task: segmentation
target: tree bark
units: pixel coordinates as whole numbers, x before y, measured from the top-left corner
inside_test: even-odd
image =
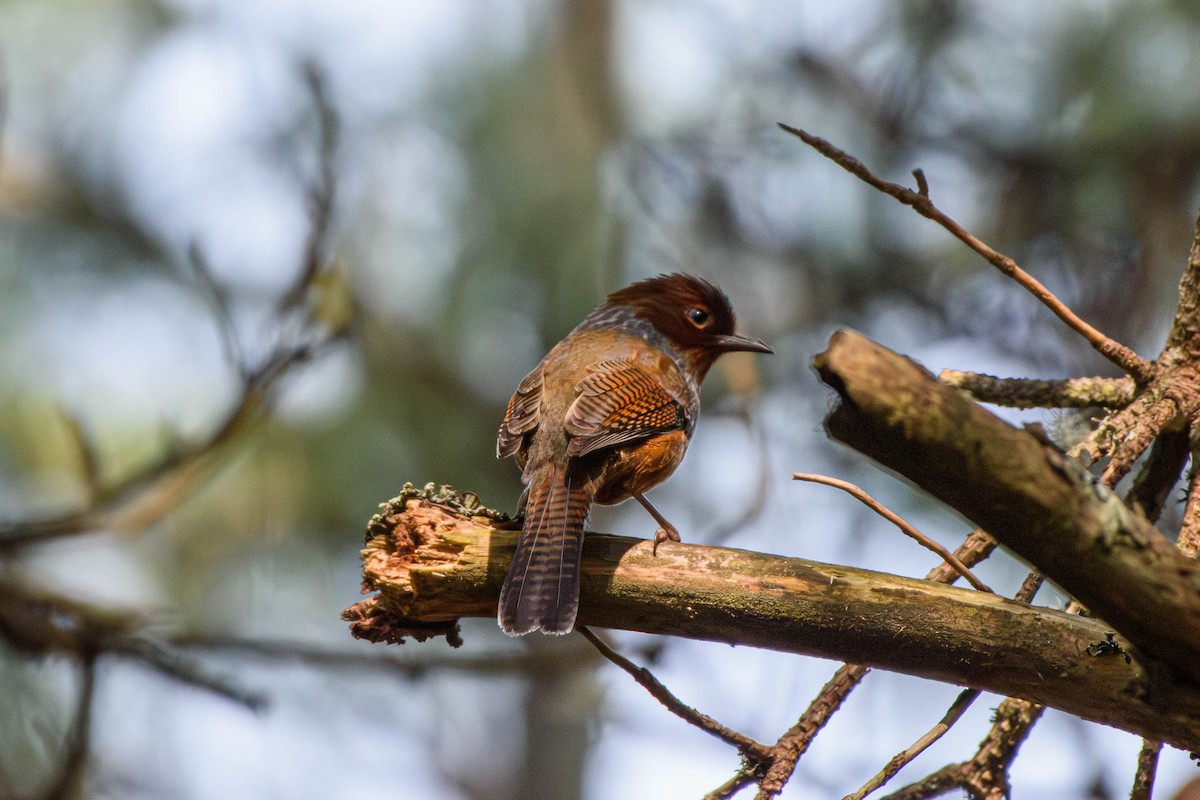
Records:
[[[950,505],[1063,588],[1130,641],[1137,660],[1147,668],[1200,687],[1200,562],[1185,556],[1140,514],[1135,512],[1036,430],[1013,428],[972,401],[959,390],[939,384],[923,367],[854,332],[839,331],[813,363],[824,381],[838,392],[842,400],[825,420],[828,434],[915,482],[922,489]]]
[[[667,543],[653,558],[649,541],[589,533],[584,543],[580,624],[673,635],[848,661],[1028,699],[1183,748],[1200,749],[1200,692],[1190,685],[1149,671],[1115,651],[1095,656],[1088,653],[1110,630],[1101,622],[941,584],[808,561],[724,548]],[[492,515],[474,508],[436,502],[419,492],[405,492],[372,521],[364,554],[364,589],[378,593],[344,612],[355,636],[376,641],[401,641],[403,636],[446,633],[455,641],[459,617],[494,617],[498,593],[517,537]]]

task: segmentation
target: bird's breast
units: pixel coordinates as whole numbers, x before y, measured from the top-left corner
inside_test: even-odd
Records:
[[[685,431],[679,430],[657,435],[636,444],[620,448],[611,455],[602,476],[594,498],[597,503],[609,505],[621,502],[636,494],[644,493],[670,476],[682,460],[687,449],[688,435]]]

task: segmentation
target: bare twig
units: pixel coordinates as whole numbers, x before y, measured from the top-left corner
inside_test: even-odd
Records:
[[[981,694],[980,690],[966,689],[961,692],[940,721],[905,750],[893,757],[883,769],[856,791],[846,796],[845,800],[861,800],[876,789],[882,786],[901,769],[945,734],[961,717]]]
[[[670,711],[694,726],[722,740],[736,748],[744,757],[760,763],[766,763],[771,757],[771,748],[726,726],[680,701],[646,668],[638,666],[617,652],[585,626],[577,626],[576,630],[586,638],[603,656],[626,672]]]
[[[792,479],[823,484],[846,492],[898,527],[901,531],[928,549],[941,556],[945,563],[949,564],[974,587],[980,591],[993,592],[990,588],[976,577],[957,557],[941,544],[927,537],[906,521],[884,506],[859,487],[846,481],[818,474],[794,473]]]
[[[703,796],[703,800],[726,800],[736,794],[744,788],[758,780],[752,769],[744,767],[722,785]]]
[[[304,251],[302,266],[292,287],[281,299],[278,308],[280,315],[300,306],[308,290],[327,261],[328,240],[331,227],[336,187],[336,159],[340,130],[338,118],[329,100],[324,76],[316,65],[310,62],[303,65],[303,73],[316,111],[318,123],[318,173],[308,193],[311,223]]]
[[[1082,336],[1096,350],[1140,383],[1148,381],[1153,375],[1154,365],[1140,358],[1131,349],[1109,337],[1079,317],[1046,287],[1022,269],[1014,260],[992,248],[939,209],[926,194],[885,180],[876,175],[859,160],[825,140],[798,128],[782,123],[778,123],[782,129],[798,137],[807,144],[867,184],[911,207],[918,213],[937,223],[1033,295],[1065,323]]]
[[[102,480],[99,467],[99,460],[92,442],[79,419],[65,409],[60,409],[60,413],[78,457],[85,490],[85,502],[89,504],[95,503],[102,490]]]
[[[57,800],[79,796],[91,740],[91,724],[95,695],[97,659],[95,653],[88,653],[81,660],[80,684],[74,719],[66,741],[65,752],[55,780],[42,794],[42,800]]]
[[[823,687],[798,720],[776,743],[774,760],[760,782],[760,790],[755,800],[769,800],[780,792],[791,777],[800,758],[808,749],[816,735],[827,723],[849,695],[859,684],[870,670],[868,666],[857,664],[843,664]]]
[[[918,194],[924,197],[929,197],[929,186],[926,176],[922,168],[916,168],[912,170],[912,174],[917,183],[918,189]]]
[[[1153,793],[1156,772],[1162,745],[1161,741],[1143,740],[1143,744],[1138,756],[1136,773],[1130,795],[1130,800],[1151,800]]]
[[[263,706],[263,696],[245,690],[209,673],[198,664],[171,651],[161,643],[141,634],[146,621],[134,612],[117,610],[96,606],[56,593],[25,586],[2,584],[0,588],[0,634],[16,649],[38,655],[56,653],[73,657],[86,665],[99,657],[113,655],[132,658],[173,679],[222,695],[253,710]]]
[[[1030,701],[1006,698],[997,709],[993,719],[993,726],[975,756],[966,762],[947,765],[926,777],[906,786],[887,796],[886,800],[920,800],[941,795],[955,788],[963,788],[973,800],[1006,800],[1009,796],[1008,772],[1020,746],[1045,708]]]

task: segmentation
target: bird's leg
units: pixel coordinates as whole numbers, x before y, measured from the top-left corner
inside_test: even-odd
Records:
[[[656,531],[652,553],[656,557],[658,545],[665,541],[681,542],[681,538],[676,528],[640,493],[635,493],[631,496],[637,500],[650,515],[654,517],[660,526]]]

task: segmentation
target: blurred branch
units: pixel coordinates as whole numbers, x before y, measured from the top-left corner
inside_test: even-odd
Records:
[[[562,647],[539,652],[519,651],[486,652],[475,654],[451,653],[423,653],[418,657],[401,657],[394,654],[326,647],[289,641],[279,641],[206,634],[178,634],[162,638],[164,643],[176,649],[229,656],[244,660],[257,660],[272,663],[297,663],[328,669],[386,671],[397,673],[406,679],[417,680],[449,671],[465,672],[477,675],[501,675],[528,674],[533,668],[554,670],[560,672],[595,668],[597,661],[591,658],[591,648],[581,644],[577,647]],[[647,654],[654,648],[646,648]]]
[[[93,489],[91,501],[82,508],[64,515],[33,521],[0,524],[0,551],[99,529],[141,530],[157,521],[171,511],[205,479],[220,462],[226,447],[262,419],[269,401],[269,394],[281,376],[294,365],[310,359],[313,351],[308,344],[279,350],[257,369],[245,376],[242,393],[237,403],[206,439],[170,448],[161,459],[110,485]]]
[[[918,213],[936,222],[1006,275],[1031,293],[1065,323],[1089,342],[1093,348],[1139,382],[1146,382],[1153,374],[1152,364],[1138,357],[1131,349],[1107,336],[1083,320],[1043,285],[1025,271],[1010,258],[995,250],[972,234],[936,206],[926,192],[916,191],[884,180],[869,170],[862,162],[823,139],[798,128],[782,123],[778,123],[782,129],[798,137],[807,144],[867,184],[909,206]]]
[[[0,59],[0,172],[3,172],[6,153],[5,142],[5,135],[8,121],[9,101],[9,81],[7,72],[4,66],[4,61]]]
[[[311,222],[302,261],[291,284],[283,294],[276,313],[280,334],[273,350],[257,364],[248,364],[234,328],[228,294],[213,277],[202,252],[194,244],[188,252],[195,278],[207,297],[225,341],[226,350],[241,379],[241,392],[235,404],[207,438],[184,444],[174,443],[162,457],[109,486],[100,486],[94,450],[77,420],[68,417],[69,428],[82,458],[89,497],[83,507],[69,513],[40,520],[0,523],[0,552],[35,543],[98,529],[141,531],[173,510],[219,466],[230,444],[265,419],[280,379],[297,365],[306,362],[346,334],[349,320],[344,313],[327,314],[309,294],[323,288],[330,295],[340,280],[326,264],[336,180],[337,119],[327,99],[322,78],[313,66],[304,69],[319,119],[318,176],[309,190]],[[298,309],[303,315],[300,330],[287,333],[286,319]]]
[[[95,654],[88,654],[81,659],[81,674],[74,718],[66,739],[65,750],[56,777],[41,795],[44,800],[57,800],[79,796],[90,745],[90,735],[96,684],[97,659]]]
[[[340,128],[339,121],[329,99],[324,76],[316,65],[310,62],[303,65],[302,70],[316,112],[318,129],[318,152],[317,175],[308,191],[309,210],[311,221],[301,267],[291,290],[282,296],[278,308],[280,316],[302,305],[306,293],[314,284],[318,274],[327,262],[328,241],[332,224],[332,214],[336,188],[336,159]]]
[[[74,657],[86,666],[104,655],[116,655],[134,659],[171,678],[221,695],[248,708],[257,709],[264,703],[259,695],[248,692],[206,672],[199,665],[181,658],[163,645],[140,634],[146,621],[134,612],[115,610],[82,602],[60,594],[12,584],[0,584],[0,634],[16,649],[38,656],[56,654]]]
[[[580,623],[760,647],[850,661],[1015,696],[1033,697],[1070,713],[1179,744],[1200,742],[1200,693],[1188,684],[1117,658],[1098,659],[1087,656],[1087,647],[1105,638],[1105,624],[940,584],[807,561],[715,547],[668,545],[654,559],[650,542],[591,533],[584,542]],[[457,631],[455,621],[464,616],[494,617],[496,598],[517,537],[483,514],[445,506],[411,491],[388,505],[372,522],[364,555],[364,583],[379,593],[343,613],[356,637],[395,642],[405,636]]]

